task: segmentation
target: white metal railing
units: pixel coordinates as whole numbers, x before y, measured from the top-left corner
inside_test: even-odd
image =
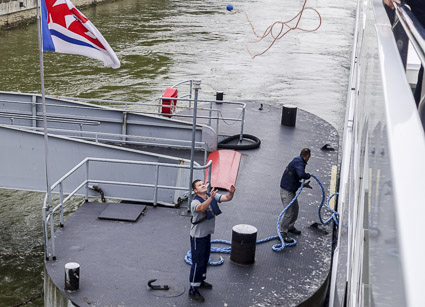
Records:
[[[425,43],[424,30],[422,26],[413,14],[404,4],[400,4],[394,1],[394,5],[396,9],[395,11],[398,17],[398,19],[406,33],[415,50],[423,65],[425,64]]]
[[[193,118],[193,111],[192,102],[194,102],[193,95],[193,84],[194,80],[186,80],[170,86],[172,88],[176,88],[181,85],[185,84],[189,84],[189,92],[180,96],[179,98],[175,97],[158,97],[158,103],[153,103],[131,102],[115,100],[108,100],[84,98],[80,98],[64,96],[59,96],[58,98],[78,101],[99,103],[111,105],[124,105],[124,111],[128,111],[130,106],[136,106],[154,109],[155,107],[158,111],[136,110],[130,110],[137,114],[146,114],[162,116],[167,116],[177,118],[185,118],[189,119]],[[219,102],[223,104],[236,105],[241,107],[241,114],[236,118],[223,116],[222,111],[212,107],[218,100],[205,100],[197,99],[198,103],[208,104],[208,107],[199,107],[198,105],[197,111],[207,111],[209,115],[197,115],[197,119],[207,119],[208,121],[207,125],[212,127],[212,120],[216,120],[216,132],[219,133],[219,120],[227,121],[240,122],[240,141],[242,141],[244,128],[244,123],[246,108],[246,104],[241,102],[223,101]],[[185,110],[192,110],[192,114],[185,114],[182,112],[178,113],[174,112],[171,114],[162,111],[163,107],[171,109],[184,111]],[[164,105],[163,100],[178,101],[185,103],[188,105]]]
[[[154,137],[138,136],[125,134],[121,134],[98,132],[78,130],[73,130],[52,128],[48,128],[47,131],[53,135],[56,133],[61,136],[71,136],[71,133],[73,139],[89,140],[96,143],[103,142],[131,145],[150,146],[163,148],[186,149],[191,149],[191,141],[178,139],[173,139]],[[207,143],[197,141],[195,144],[195,150],[203,151],[204,155],[203,163],[206,164],[208,152],[208,148]],[[11,126],[15,128],[43,132],[45,128],[13,125],[2,125],[7,127]]]
[[[124,109],[117,109],[123,111],[128,111],[130,105],[133,106],[157,108],[157,111],[150,111],[136,110],[132,109],[131,112],[138,114],[142,114],[163,116],[167,116],[175,118],[184,118],[189,119],[193,118],[193,111],[191,114],[177,113],[171,113],[162,112],[163,107],[184,111],[185,110],[193,110],[192,103],[194,100],[190,98],[162,97],[158,98],[159,103],[127,102],[123,101],[94,99],[59,96],[58,99],[66,99],[78,101],[99,103],[112,105],[124,105]],[[240,139],[241,141],[244,129],[244,123],[246,108],[246,104],[241,102],[224,101],[220,101],[220,103],[232,105],[237,105],[241,107],[241,112],[238,118],[223,116],[222,111],[218,109],[213,108],[213,104],[216,103],[216,100],[206,100],[198,99],[199,104],[200,103],[208,104],[208,107],[198,107],[197,111],[207,111],[209,115],[197,115],[198,119],[208,119],[208,126],[212,127],[212,120],[216,120],[216,131],[219,132],[219,120],[227,121],[240,122]],[[190,106],[169,105],[163,105],[162,100],[173,100],[183,102],[187,102]]]
[[[423,66],[425,66],[425,29],[414,15],[410,10],[404,3],[400,4],[401,3],[394,2],[395,12],[397,19],[393,27],[394,28],[398,21],[402,25],[403,29],[416,52]],[[424,79],[421,86],[421,92],[419,95],[419,101],[417,101],[418,109],[424,131],[425,131],[425,92]]]
[[[154,162],[135,161],[125,160],[108,159],[92,158],[88,157],[79,163],[66,174],[50,187],[51,193],[59,194],[59,204],[53,207],[53,201],[48,198],[48,192],[45,196],[42,210],[45,251],[46,259],[49,260],[50,255],[54,261],[56,259],[54,214],[59,210],[59,224],[62,228],[64,224],[64,205],[82,189],[85,188],[85,200],[88,201],[89,195],[90,184],[105,184],[117,186],[152,188],[153,190],[153,197],[152,202],[155,207],[158,202],[158,189],[167,189],[184,191],[188,191],[188,187],[161,185],[159,181],[159,172],[160,168],[166,168],[189,169],[189,165],[173,164]],[[128,182],[108,180],[102,180],[91,178],[96,176],[90,169],[91,164],[95,163],[137,165],[155,167],[155,175],[152,183]],[[85,177],[65,198],[64,191],[64,183],[71,175],[85,168]],[[208,183],[211,179],[211,171],[212,161],[205,165],[200,165],[196,163],[193,168],[197,170],[204,170],[208,169]],[[107,197],[114,198],[114,195],[107,195]],[[49,246],[49,230],[50,232],[50,249]],[[58,189],[58,193],[54,191]]]
[[[186,119],[193,119],[194,111],[192,105],[193,80],[186,80],[173,85],[172,89],[180,85],[188,83],[190,86],[190,93],[181,95],[180,98],[170,97],[158,97],[158,103],[131,102],[125,101],[82,98],[63,96],[53,96],[48,98],[55,99],[65,99],[77,101],[96,103],[109,106],[116,110],[124,112],[130,111],[129,106],[133,106],[131,112],[135,114],[163,116]],[[246,108],[246,104],[242,102],[220,101],[223,104],[234,105],[240,107],[240,113],[237,117],[232,117],[224,115],[221,110],[213,107],[217,100],[204,100],[198,99],[198,103],[207,104],[207,107],[198,107],[197,111],[208,113],[203,115],[197,115],[197,119],[207,120],[206,124],[215,130],[219,134],[219,121],[240,122],[240,141],[242,141],[243,135]],[[47,121],[63,122],[68,124],[91,125],[99,125],[101,120],[100,118],[96,120],[81,120],[80,118],[67,114],[65,110],[68,109],[95,110],[101,108],[96,105],[65,105],[47,102],[46,107],[64,108],[63,112],[59,114],[47,114]],[[9,117],[13,126],[15,119],[25,119],[42,122],[43,118],[35,113],[35,107],[42,104],[37,102],[34,95],[32,101],[22,101],[6,99],[0,99],[0,102],[28,105],[32,105],[32,112],[23,112],[19,114],[15,111],[1,112],[0,117]],[[179,101],[182,105],[163,105],[163,100]],[[162,107],[171,108],[181,112],[171,114],[162,111]],[[211,127],[214,119],[216,127]],[[192,111],[185,114],[185,110]]]
[[[351,64],[351,69],[343,143],[338,203],[338,210],[341,216],[338,231],[338,242],[333,256],[330,290],[329,306],[370,306],[377,302],[381,305],[390,306],[423,306],[421,287],[424,283],[425,269],[423,257],[425,249],[420,243],[425,232],[420,228],[425,211],[422,206],[425,165],[423,159],[415,159],[413,168],[406,167],[413,153],[419,158],[425,154],[425,140],[409,85],[404,74],[404,69],[384,7],[381,0],[360,1],[358,3],[355,34]]]

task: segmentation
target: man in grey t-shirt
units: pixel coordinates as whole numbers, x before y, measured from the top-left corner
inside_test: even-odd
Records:
[[[195,196],[191,203],[191,210],[192,214],[190,235],[192,262],[190,273],[190,282],[189,297],[197,301],[203,302],[204,298],[199,292],[199,288],[211,289],[212,285],[206,282],[205,283],[208,261],[209,261],[211,245],[211,236],[214,232],[215,226],[215,216],[221,213],[217,203],[225,202],[232,200],[236,188],[232,185],[227,195],[221,195],[214,189],[207,193],[207,186],[200,180],[195,180],[192,185]]]

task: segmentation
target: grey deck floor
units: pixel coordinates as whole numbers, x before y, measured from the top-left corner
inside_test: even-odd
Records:
[[[189,236],[190,220],[181,214],[186,208],[149,207],[136,223],[101,220],[97,218],[107,205],[102,203],[84,203],[65,223],[65,227],[56,232],[57,261],[46,261],[46,270],[59,289],[64,289],[64,265],[68,262],[78,262],[81,266],[80,290],[74,293],[66,293],[67,297],[80,306],[183,306],[198,305],[188,298],[189,276],[190,266],[184,262],[184,256],[190,248]],[[257,240],[276,235],[276,220],[283,208],[280,200],[279,189],[280,177],[287,163],[305,147],[312,148],[312,155],[306,170],[320,177],[328,196],[332,164],[337,165],[337,151],[320,151],[321,147],[327,143],[338,149],[338,136],[336,130],[325,121],[299,109],[296,128],[280,126],[281,109],[265,105],[262,111],[258,110],[259,104],[248,103],[245,133],[256,135],[262,142],[260,149],[243,151],[236,187],[236,193],[233,201],[220,205],[223,212],[216,220],[216,231],[212,238],[231,241],[232,227],[238,224],[250,224],[258,229]],[[214,285],[213,290],[202,290],[205,300],[204,306],[296,306],[310,298],[326,281],[330,268],[332,236],[319,234],[307,226],[319,221],[317,211],[321,198],[321,188],[313,181],[313,190],[304,190],[300,196],[300,214],[296,225],[302,232],[295,247],[286,247],[282,252],[274,252],[271,247],[277,240],[257,245],[255,263],[250,266],[240,266],[231,262],[228,254],[220,254],[225,260],[223,265],[208,268],[207,280]],[[147,288],[147,281],[155,278],[158,284],[168,284],[184,290],[180,296],[162,297]],[[218,260],[219,254],[212,254],[213,260]],[[229,136],[239,131],[229,131]]]

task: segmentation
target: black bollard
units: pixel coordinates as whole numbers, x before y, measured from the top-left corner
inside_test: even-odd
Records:
[[[232,229],[232,236],[231,253],[230,258],[233,262],[238,264],[249,265],[255,263],[255,254],[257,234],[257,228],[253,226],[244,224],[235,225]]]
[[[283,106],[282,111],[281,125],[292,127],[294,127],[296,123],[297,107],[294,105],[293,105],[288,104]]]
[[[221,91],[217,91],[216,94],[216,103],[221,104],[223,100],[224,93]]]
[[[70,262],[70,263],[65,264],[65,290],[69,292],[73,292],[78,290],[79,288],[80,270],[80,266],[79,264],[74,262]]]

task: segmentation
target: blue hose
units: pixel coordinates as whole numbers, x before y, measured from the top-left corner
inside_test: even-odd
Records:
[[[271,241],[279,238],[280,242],[272,246],[272,251],[281,251],[287,246],[292,246],[296,245],[297,241],[293,238],[294,242],[290,243],[285,243],[280,232],[280,226],[281,220],[283,216],[288,209],[298,197],[304,187],[305,181],[304,179],[298,191],[295,196],[279,215],[276,226],[277,232],[277,236],[271,236],[261,240],[256,241],[256,244],[259,244]],[[329,223],[333,219],[337,226],[338,224],[339,213],[330,208],[329,203],[330,199],[336,195],[339,193],[335,193],[330,196],[327,201],[327,205],[328,209],[332,212],[332,216],[325,221],[324,222],[321,216],[321,209],[324,203],[325,195],[325,191],[323,186],[319,179],[315,175],[311,174],[311,175],[318,183],[321,188],[322,192],[322,197],[318,212],[320,222],[325,225]],[[211,253],[222,253],[231,254],[231,247],[220,248],[216,247],[211,247]],[[184,258],[185,262],[191,265],[192,263],[191,251],[189,250]],[[208,265],[215,266],[220,265],[225,261],[221,256],[219,261],[213,262],[210,259]],[[211,240],[211,243],[219,243],[224,244],[231,245],[231,241],[221,240]]]

